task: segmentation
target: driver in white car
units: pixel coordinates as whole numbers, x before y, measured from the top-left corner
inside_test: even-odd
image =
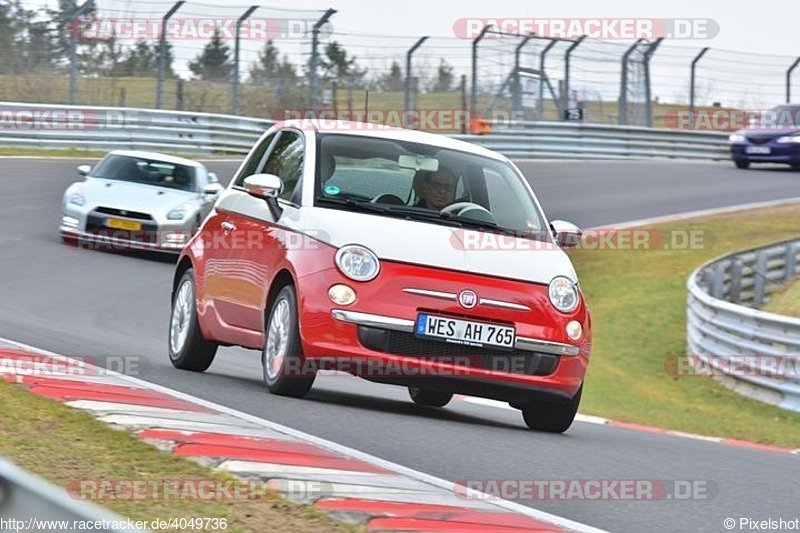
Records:
[[[427,171],[422,171],[418,172],[414,179],[414,190],[418,197],[418,202],[414,206],[440,210],[449,205],[454,201],[454,195],[457,182],[457,175],[450,169],[441,165],[435,172]]]

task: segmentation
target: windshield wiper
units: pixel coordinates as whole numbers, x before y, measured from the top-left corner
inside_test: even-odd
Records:
[[[362,201],[344,198],[334,198],[318,197],[317,202],[341,206],[356,211],[364,211],[378,213],[385,215],[401,217],[410,220],[422,220],[449,226],[464,228],[466,227],[484,230],[522,238],[534,238],[532,234],[525,234],[500,226],[493,222],[473,219],[420,207],[404,206],[389,204],[376,204],[366,201]]]
[[[343,198],[334,198],[318,197],[317,200],[318,203],[335,205],[345,207],[351,210],[358,211],[366,211],[384,214],[388,211],[383,206],[369,202]]]
[[[439,213],[422,208],[418,208],[383,204],[377,204],[366,201],[362,201],[344,198],[334,198],[318,197],[317,202],[323,204],[329,204],[342,207],[354,211],[360,211],[376,213],[402,218],[408,220],[421,219],[438,223],[449,226],[464,227],[457,221],[441,217]]]
[[[528,235],[519,232],[499,225],[495,222],[479,220],[451,214],[452,213],[439,213],[440,216],[449,220],[457,221],[463,225],[471,228],[487,230],[507,235],[523,238],[528,238]]]

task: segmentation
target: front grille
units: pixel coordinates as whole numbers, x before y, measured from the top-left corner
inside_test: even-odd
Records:
[[[542,376],[552,374],[557,367],[558,357],[554,355],[518,350],[508,351],[468,346],[419,338],[410,333],[365,326],[359,326],[359,341],[365,348],[389,354],[420,358],[475,368],[521,374]]]
[[[119,209],[107,207],[99,207],[95,209],[95,212],[109,215],[131,219],[142,220],[154,220],[152,216],[146,213],[126,210]]]
[[[105,225],[106,218],[90,215],[87,217],[86,232],[102,237],[111,238],[147,244],[158,244],[158,226],[155,224],[142,224],[142,229],[138,231],[134,231],[110,228]]]
[[[748,141],[752,144],[757,145],[765,144],[779,137],[779,135],[771,134],[750,134],[746,136]]]

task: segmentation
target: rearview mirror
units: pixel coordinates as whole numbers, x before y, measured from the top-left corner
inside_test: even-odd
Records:
[[[82,176],[86,176],[90,173],[92,168],[91,165],[87,165],[86,164],[82,165],[79,165],[77,168],[78,173]]]
[[[202,191],[204,195],[209,196],[215,196],[220,193],[223,189],[221,185],[217,183],[210,183],[205,186]]]
[[[574,224],[573,223],[561,220],[553,220],[550,224],[552,230],[555,236],[557,243],[562,247],[573,247],[579,244],[582,236],[582,232],[579,227]]]
[[[423,171],[436,172],[439,167],[439,160],[435,158],[426,158],[422,156],[400,155],[398,159],[398,167],[403,168],[412,169],[416,171]]]
[[[244,179],[243,186],[246,192],[255,197],[265,199],[274,199],[279,197],[283,190],[283,182],[278,176],[271,174],[254,174]]]

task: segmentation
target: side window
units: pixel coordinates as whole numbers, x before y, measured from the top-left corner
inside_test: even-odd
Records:
[[[283,131],[269,156],[262,172],[276,175],[284,181],[284,190],[280,198],[288,200],[292,199],[303,172],[304,154],[304,142],[301,134],[294,131]]]
[[[261,163],[268,149],[277,135],[277,131],[267,137],[260,143],[247,160],[236,180],[233,186],[241,187],[245,178],[253,174],[258,173]]]

